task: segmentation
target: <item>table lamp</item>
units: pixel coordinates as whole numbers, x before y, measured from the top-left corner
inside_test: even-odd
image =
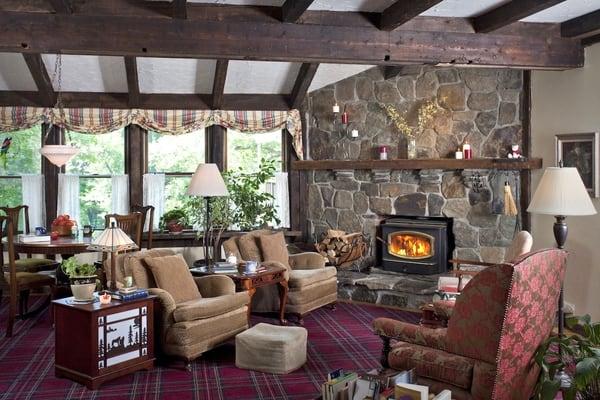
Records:
[[[536,214],[554,215],[555,221],[553,228],[554,235],[558,249],[563,249],[567,238],[568,228],[566,222],[566,216],[580,216],[597,214],[593,204],[577,169],[573,167],[564,167],[551,167],[546,169],[529,205],[527,211]],[[561,286],[558,309],[558,330],[561,337],[564,332],[564,315],[563,311],[564,301],[563,287]],[[569,377],[562,371],[558,371],[557,376],[561,382],[561,387],[569,386]]]
[[[105,229],[98,237],[94,239],[88,248],[88,250],[98,251],[111,254],[111,266],[110,264],[111,279],[109,289],[113,291],[117,291],[115,276],[116,278],[115,258],[117,252],[121,251],[137,249],[138,247],[135,243],[124,231],[117,227],[113,220],[110,227]]]
[[[206,200],[206,220],[203,239],[205,266],[208,267],[210,265],[208,236],[210,223],[210,202],[212,197],[223,197],[229,195],[227,188],[217,165],[210,163],[200,163],[193,175],[186,194],[202,197]]]

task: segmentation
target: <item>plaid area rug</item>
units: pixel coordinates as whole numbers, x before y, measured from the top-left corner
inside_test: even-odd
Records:
[[[287,375],[274,375],[235,368],[235,343],[230,342],[205,354],[194,362],[192,373],[185,371],[180,363],[167,367],[157,367],[149,372],[143,371],[105,383],[96,391],[91,391],[81,385],[65,379],[57,379],[54,375],[54,332],[50,324],[47,311],[33,318],[15,323],[15,335],[10,339],[4,338],[8,299],[4,298],[0,307],[0,400],[13,399],[191,399],[316,399],[320,394],[320,386],[329,371],[339,368],[363,372],[378,366],[381,347],[381,340],[371,332],[370,322],[375,318],[383,316],[416,323],[419,318],[418,314],[371,306],[340,303],[335,311],[324,308],[314,311],[305,318],[305,327],[308,331],[307,363],[300,369]],[[273,319],[253,317],[253,323],[263,322],[276,323]],[[41,298],[33,297],[32,302],[40,302]]]

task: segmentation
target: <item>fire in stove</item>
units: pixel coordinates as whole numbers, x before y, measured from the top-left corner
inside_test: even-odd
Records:
[[[402,258],[409,259],[421,259],[428,258],[433,256],[433,244],[434,238],[428,235],[416,232],[396,232],[388,235],[388,252],[392,255]]]

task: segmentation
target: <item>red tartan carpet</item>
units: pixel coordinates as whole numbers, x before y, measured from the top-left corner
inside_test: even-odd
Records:
[[[377,366],[381,348],[381,340],[371,332],[370,323],[375,317],[384,316],[412,322],[418,321],[418,316],[412,313],[370,306],[340,303],[336,311],[323,308],[312,313],[304,319],[308,335],[307,363],[300,369],[287,375],[274,375],[235,368],[235,349],[233,343],[228,343],[205,354],[195,362],[191,373],[177,367],[158,367],[149,372],[144,371],[108,382],[96,391],[91,391],[83,386],[68,380],[54,378],[54,333],[50,324],[47,311],[33,318],[15,323],[15,335],[10,339],[4,338],[8,299],[4,298],[0,308],[0,400],[13,399],[232,399],[314,399],[319,396],[320,386],[328,372],[337,368],[364,372]],[[276,322],[265,318],[253,317],[253,322]],[[34,303],[41,299],[33,297]]]

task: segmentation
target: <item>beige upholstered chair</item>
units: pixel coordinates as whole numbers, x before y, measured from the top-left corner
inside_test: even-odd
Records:
[[[286,307],[286,313],[296,316],[302,325],[302,318],[310,312],[325,305],[335,306],[337,299],[337,271],[335,267],[325,267],[325,259],[317,253],[308,252],[297,254],[288,255],[283,233],[266,230],[259,230],[231,238],[222,244],[226,255],[235,255],[238,260],[248,261],[252,260],[262,262],[279,262],[288,269],[288,283],[289,289]],[[252,299],[252,311],[261,312],[279,312],[279,300],[276,285],[270,285],[258,288]],[[275,252],[279,257],[274,258],[267,255]]]
[[[117,286],[121,285],[124,276],[132,276],[136,286],[143,288],[148,288],[150,293],[159,297],[161,317],[156,320],[160,340],[157,347],[160,354],[183,359],[189,370],[192,361],[203,353],[223,343],[248,328],[247,306],[249,302],[248,292],[235,292],[235,284],[229,277],[217,275],[193,278],[187,269],[185,279],[180,279],[180,274],[170,271],[166,277],[167,284],[162,284],[154,269],[157,263],[167,263],[166,267],[175,266],[171,261],[172,257],[179,259],[171,249],[155,249],[137,252],[120,254],[117,258],[116,273]],[[189,281],[199,293],[195,298],[182,298],[182,293],[189,290]]]

